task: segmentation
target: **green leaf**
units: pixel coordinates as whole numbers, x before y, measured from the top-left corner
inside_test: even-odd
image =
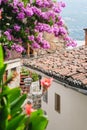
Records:
[[[23,1],[25,6],[27,5],[28,2],[29,4],[29,0],[21,0]]]
[[[6,130],[7,123],[7,119],[9,112],[8,101],[6,97],[5,96],[1,99],[1,103],[0,101],[2,108],[1,106],[0,113],[0,130]]]
[[[0,45],[0,71],[3,66],[4,64],[3,56],[3,52],[2,45]]]
[[[24,130],[25,126],[24,122],[22,125],[21,123],[21,127],[20,125],[16,130]]]
[[[0,130],[6,130],[6,128],[7,120],[4,120],[0,119],[1,123],[0,121]]]
[[[29,129],[34,130],[45,130],[48,123],[48,121],[45,117],[41,116],[37,116],[32,123],[32,127]],[[36,126],[37,126],[37,127],[36,128]]]
[[[49,24],[50,24],[51,27],[53,25],[53,21],[51,19]]]
[[[21,125],[16,129],[19,130],[27,130],[26,127],[27,129],[27,123],[29,120],[29,116],[25,116],[25,118],[21,121]],[[24,129],[24,128],[25,128],[25,129]]]
[[[14,115],[15,115],[17,111],[19,111],[21,106],[22,106],[23,103],[26,98],[26,94],[23,95],[19,97],[14,101],[11,103],[11,114]]]
[[[9,96],[8,96],[10,103],[11,103],[15,100],[21,95],[21,91],[19,87],[17,87],[12,89],[8,92]]]
[[[4,64],[4,60],[3,53],[2,45],[0,45],[0,85],[3,77],[3,73],[4,74],[6,68],[6,64]]]
[[[39,109],[41,110],[38,110],[32,113],[29,120],[29,125],[28,130],[45,130],[48,123],[48,119],[44,116],[43,110]],[[36,126],[37,126],[37,127],[36,128]]]
[[[1,68],[0,66],[0,85],[3,78],[3,75],[6,69],[6,66],[8,65],[4,64]]]
[[[25,119],[25,115],[20,115],[18,116],[17,116],[9,121],[7,128],[7,130],[15,130],[22,125],[23,122],[21,122]]]
[[[3,93],[0,94],[0,98],[5,95],[8,95],[9,101],[11,102],[15,100],[15,98],[16,100],[18,96],[19,97],[21,93],[20,90],[21,89],[17,87],[12,89],[11,89],[7,86],[3,86]]]

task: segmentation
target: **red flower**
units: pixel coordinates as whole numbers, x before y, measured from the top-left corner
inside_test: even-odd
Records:
[[[33,112],[35,111],[32,107],[32,105],[30,104],[26,104],[25,107],[25,111],[27,115],[29,115]]]
[[[41,86],[45,88],[46,89],[48,89],[50,87],[53,80],[53,78],[43,78],[41,81]]]

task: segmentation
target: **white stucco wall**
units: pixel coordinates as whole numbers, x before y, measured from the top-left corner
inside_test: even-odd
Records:
[[[47,130],[87,130],[87,96],[80,93],[72,89],[68,88],[65,87],[60,84],[59,84],[55,82],[53,82],[51,87],[50,88],[48,92],[48,101],[47,105],[43,100],[42,103],[42,107],[47,113],[49,121],[48,125]],[[55,109],[55,94],[56,92],[59,96],[60,95],[61,111],[60,113],[56,112]]]
[[[53,81],[51,86],[48,90],[48,103],[45,103],[42,99],[42,109],[46,111],[47,113],[47,114],[49,121],[48,125],[46,130],[87,130],[87,95],[85,95],[72,89],[66,87],[57,82]],[[55,93],[59,95],[60,95],[60,105],[61,109],[60,110],[61,112],[59,113],[55,111]],[[44,77],[46,77],[46,75],[40,72],[36,71],[39,74],[43,76]],[[30,69],[33,71],[34,71],[36,70]]]

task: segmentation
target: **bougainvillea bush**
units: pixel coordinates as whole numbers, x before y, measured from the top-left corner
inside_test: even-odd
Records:
[[[0,27],[1,33],[0,42],[7,45],[8,47],[8,49],[14,49],[18,52],[22,52],[25,50],[21,47],[24,47],[26,43],[28,43],[30,44],[32,48],[42,48],[46,49],[50,48],[48,41],[46,41],[43,37],[43,32],[53,33],[56,37],[62,37],[65,41],[67,45],[72,45],[73,47],[76,43],[68,36],[68,32],[66,28],[65,24],[60,14],[61,14],[62,8],[66,7],[64,6],[66,5],[62,2],[59,2],[51,0],[0,0]]]

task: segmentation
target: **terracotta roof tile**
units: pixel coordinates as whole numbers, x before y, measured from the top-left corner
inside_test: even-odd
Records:
[[[66,82],[68,84],[73,85],[78,87],[79,86],[83,88],[84,86],[87,87],[87,46],[81,46],[83,47],[76,48],[76,49],[60,51],[56,51],[55,53],[52,53],[48,55],[44,55],[41,57],[30,59],[32,58],[28,59],[24,59],[24,63],[26,66],[26,64],[33,68],[43,71],[43,72],[48,74],[49,73],[55,77],[58,77],[60,81],[60,76],[63,81],[61,82]]]
[[[82,83],[86,85],[87,85],[87,78],[83,79]]]
[[[85,73],[79,73],[75,74],[71,76],[73,79],[80,80],[86,78],[84,74]]]

